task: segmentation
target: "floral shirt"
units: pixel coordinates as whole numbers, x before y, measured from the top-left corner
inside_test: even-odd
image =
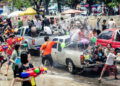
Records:
[[[7,41],[8,46],[9,46],[11,47],[7,49],[7,55],[12,55],[12,51],[13,52],[15,48],[14,47],[16,43],[16,40],[13,38],[9,38]]]

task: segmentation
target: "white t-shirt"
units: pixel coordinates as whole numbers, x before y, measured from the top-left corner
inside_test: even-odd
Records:
[[[52,32],[50,28],[51,27],[46,26],[45,25],[44,30],[47,34],[52,34]]]
[[[113,21],[109,21],[108,25],[109,23],[109,29],[110,29],[114,28],[115,24],[115,22]]]
[[[74,33],[71,38],[71,42],[76,41],[77,41],[79,36],[78,37],[78,32],[80,32],[80,29],[76,29],[72,32]]]
[[[111,64],[112,66],[114,61],[115,55],[113,53],[109,53],[109,55],[107,57],[106,64],[111,66]]]
[[[40,20],[36,21],[38,20],[34,20],[34,23],[37,28],[41,28],[41,21]]]

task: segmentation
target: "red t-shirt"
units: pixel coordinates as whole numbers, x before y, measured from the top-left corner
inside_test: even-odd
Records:
[[[53,41],[49,41],[51,42],[45,42],[42,46],[40,50],[44,50],[43,55],[46,55],[51,54],[52,48],[52,46],[56,43]]]

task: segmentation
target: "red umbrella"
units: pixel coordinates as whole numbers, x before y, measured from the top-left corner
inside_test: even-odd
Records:
[[[65,11],[60,14],[70,14],[77,13],[81,13],[82,11],[71,9],[66,11]]]

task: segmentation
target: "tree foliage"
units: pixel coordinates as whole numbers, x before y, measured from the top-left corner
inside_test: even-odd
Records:
[[[120,3],[120,0],[111,0],[113,1],[107,4],[111,7],[118,7]]]
[[[27,7],[31,6],[31,5],[33,2],[33,0],[8,0],[8,2],[12,2],[13,1],[14,8],[15,7],[19,9],[22,7]]]

